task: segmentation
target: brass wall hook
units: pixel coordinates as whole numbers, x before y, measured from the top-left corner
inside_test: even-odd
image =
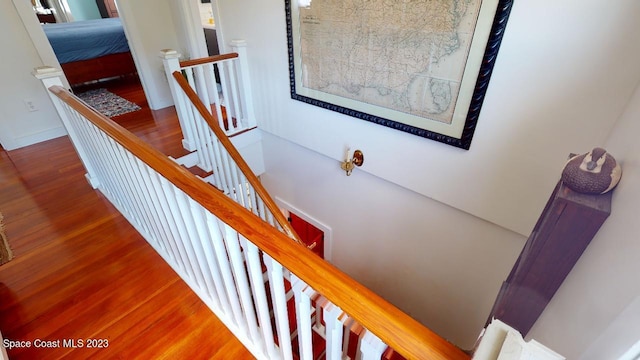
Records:
[[[351,176],[350,175],[355,166],[361,167],[364,161],[364,156],[361,150],[356,150],[351,158],[349,154],[351,149],[347,149],[346,158],[341,164],[341,168],[345,171],[347,176]]]

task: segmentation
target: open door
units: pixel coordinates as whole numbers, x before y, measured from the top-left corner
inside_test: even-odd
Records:
[[[289,220],[292,226],[301,239],[303,243],[309,247],[312,251],[323,259],[325,259],[324,248],[324,232],[302,218],[290,212],[289,215]]]

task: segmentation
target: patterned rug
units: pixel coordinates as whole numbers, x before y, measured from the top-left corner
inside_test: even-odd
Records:
[[[3,216],[0,212],[0,265],[1,265],[9,261],[14,257],[8,243],[6,236],[5,231],[3,220]]]
[[[77,94],[76,95],[96,110],[108,117],[113,117],[142,109],[138,105],[110,92],[103,88],[96,89]]]

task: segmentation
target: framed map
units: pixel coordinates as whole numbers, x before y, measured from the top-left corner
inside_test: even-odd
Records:
[[[513,0],[285,0],[286,8],[291,98],[389,127],[465,149],[469,149],[482,104]]]

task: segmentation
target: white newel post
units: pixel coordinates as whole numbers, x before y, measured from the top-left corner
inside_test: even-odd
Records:
[[[245,40],[232,40],[231,43],[232,50],[238,54],[239,67],[240,85],[241,87],[240,92],[245,103],[243,104],[248,128],[254,127],[257,125],[253,106],[253,102],[249,72],[249,69],[247,53],[247,45]]]
[[[62,103],[52,92],[48,91],[49,88],[56,85],[64,87],[61,77],[63,74],[62,70],[47,66],[43,66],[34,69],[32,73],[37,79],[41,80],[58,114],[61,119],[66,130],[87,172],[85,176],[91,186],[95,189],[99,186],[99,181],[87,154],[74,128],[71,124],[67,113],[62,105]]]
[[[160,56],[163,60],[165,72],[170,88],[171,93],[174,100],[175,106],[183,136],[182,144],[185,149],[189,151],[196,151],[195,137],[190,125],[186,123],[187,119],[190,119],[188,106],[185,102],[184,96],[175,81],[173,81],[173,72],[181,70],[180,65],[180,60],[181,54],[174,50],[170,49],[163,49]]]

